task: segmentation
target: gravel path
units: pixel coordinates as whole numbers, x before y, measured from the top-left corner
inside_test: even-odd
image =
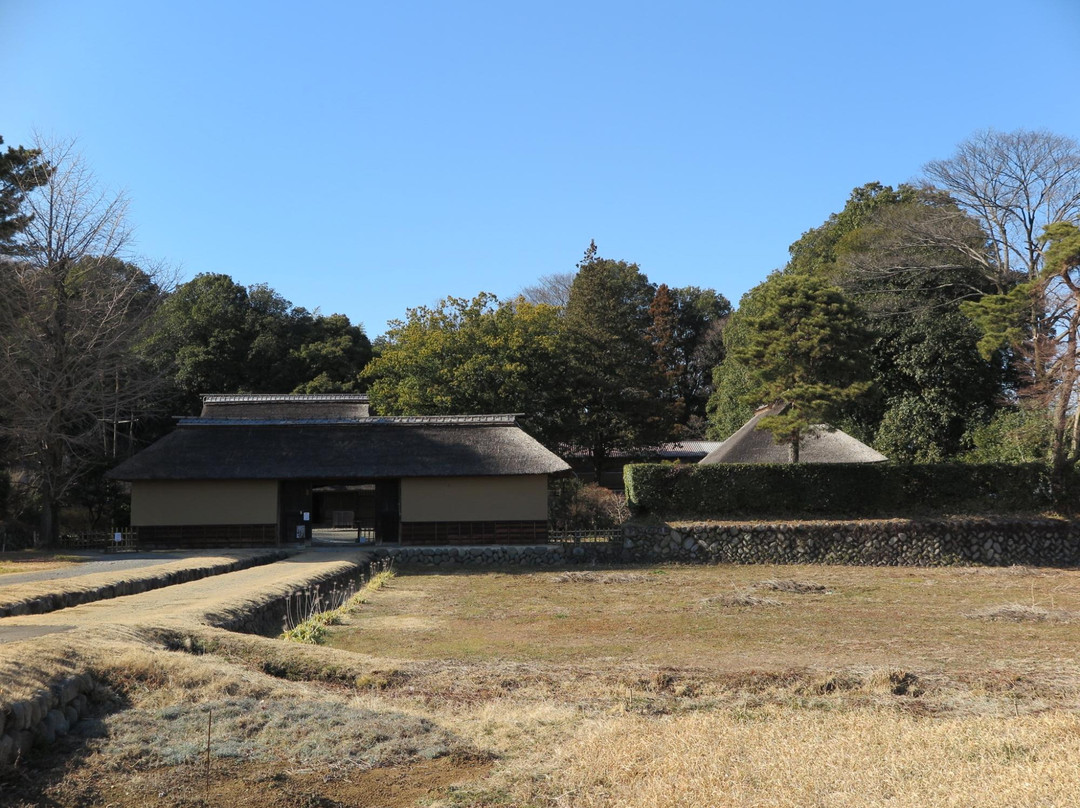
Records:
[[[266,564],[280,559],[285,551],[275,548],[224,551],[211,555],[195,555],[179,553],[161,554],[147,554],[141,559],[122,559],[119,564],[113,561],[89,562],[82,566],[92,567],[80,575],[10,583],[0,588],[0,617],[46,613],[100,600],[139,593],[167,586],[171,586],[260,564]]]
[[[354,568],[359,572],[368,562],[371,554],[363,551],[312,549],[292,556],[284,560],[127,596],[117,597],[42,614],[0,618],[0,663],[3,662],[5,644],[23,645],[22,641],[41,635],[73,631],[91,630],[96,627],[189,626],[204,623],[208,616],[243,612],[247,608],[306,587],[311,581]]]
[[[54,569],[22,573],[12,573],[0,575],[0,597],[2,597],[4,588],[13,585],[56,580],[105,573],[113,573],[139,569],[160,564],[166,561],[174,561],[190,557],[190,554],[178,553],[141,553],[137,554],[89,556],[95,560],[73,563],[68,566]]]

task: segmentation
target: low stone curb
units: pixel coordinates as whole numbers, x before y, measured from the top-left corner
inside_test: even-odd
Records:
[[[129,577],[90,587],[45,593],[16,601],[0,603],[0,617],[42,614],[96,601],[136,594],[274,562],[288,557],[289,553],[280,549],[228,562],[200,567],[177,569],[140,576],[139,570],[121,574]]]
[[[205,621],[207,625],[235,632],[276,637],[283,631],[282,625],[287,613],[289,598],[298,592],[306,591],[310,597],[315,591],[325,598],[333,589],[346,589],[351,585],[357,584],[361,576],[370,570],[370,558],[362,558],[346,569],[315,575],[307,579],[302,587],[295,587],[286,592],[270,593],[258,600],[247,601],[234,608],[205,615]]]
[[[1080,522],[1042,518],[955,518],[951,519],[819,521],[766,523],[708,522],[624,525],[620,540],[519,546],[437,546],[377,547],[372,550],[376,557],[393,559],[396,565],[434,568],[523,566],[540,567],[588,563],[653,563],[657,562],[765,564],[813,563],[870,566],[1022,565],[1067,567],[1080,566]]]
[[[96,703],[111,698],[111,691],[84,672],[62,676],[28,696],[14,701],[0,702],[0,769],[11,766],[36,746],[47,746],[69,732],[76,723],[89,715]],[[335,586],[342,587],[355,582],[369,570],[370,557],[362,557],[345,563],[345,567],[311,575],[295,585],[262,594],[252,599],[240,599],[213,612],[201,615],[200,622],[234,631],[270,635],[279,634],[288,598],[298,590],[327,592]],[[292,554],[283,551],[269,553],[238,560],[220,571],[229,572],[287,558]],[[207,567],[189,571],[197,573],[191,580],[208,577]]]

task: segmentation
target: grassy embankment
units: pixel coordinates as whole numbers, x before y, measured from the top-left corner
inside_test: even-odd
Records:
[[[0,553],[0,575],[19,573],[37,572],[67,567],[90,559],[81,556],[66,554],[59,554],[47,551],[27,550]]]
[[[100,655],[99,671],[123,700],[45,794],[58,805],[75,805],[92,792],[115,804],[199,805],[247,805],[345,804],[523,806],[995,806],[1080,804],[1080,680],[1075,653],[1080,632],[1080,571],[1035,568],[665,567],[618,571],[401,574],[327,629],[325,648],[206,630],[186,638],[191,655],[145,648]],[[204,784],[207,717],[213,710],[211,778]]]

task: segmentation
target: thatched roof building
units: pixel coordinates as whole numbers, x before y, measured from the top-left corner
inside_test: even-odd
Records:
[[[111,476],[125,480],[259,479],[449,477],[556,474],[568,471],[568,465],[519,428],[513,415],[477,416],[369,417],[353,419],[255,419],[183,418],[174,431],[116,468]]]
[[[702,465],[725,463],[790,463],[789,446],[775,442],[771,433],[757,427],[762,418],[782,413],[787,404],[760,408],[745,424],[699,462]],[[812,426],[802,434],[799,447],[799,462],[804,463],[874,463],[886,461],[887,457],[840,430],[824,424]]]
[[[132,482],[132,522],[143,544],[253,544],[310,538],[312,528],[355,528],[358,536],[410,543],[544,542],[547,534],[547,492],[549,476],[572,473],[567,464],[518,427],[515,415],[369,417],[365,396],[205,396],[202,417],[180,419],[176,430],[112,470],[111,477]]]

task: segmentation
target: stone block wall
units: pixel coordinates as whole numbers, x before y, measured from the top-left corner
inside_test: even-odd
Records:
[[[0,769],[9,766],[25,755],[35,746],[53,744],[58,736],[66,734],[75,723],[88,716],[95,700],[111,697],[111,691],[98,685],[88,673],[81,673],[60,680],[22,700],[6,703],[0,711]]]
[[[626,525],[621,560],[631,562],[677,561],[695,563],[816,563],[885,566],[937,566],[959,564],[1052,566],[1063,567],[1080,565],[1080,523],[1052,519],[958,518],[937,520],[881,520],[762,523],[675,523],[668,525]]]
[[[291,593],[281,593],[257,602],[250,601],[232,611],[207,616],[207,624],[231,631],[274,637],[282,633],[282,627],[288,611],[288,604]],[[309,593],[305,596],[310,599],[317,591],[325,601],[334,589],[345,590],[352,586],[354,590],[359,589],[360,578],[368,574],[371,564],[363,562],[339,572],[309,579],[303,588],[294,591]]]
[[[1080,523],[1040,518],[957,518],[930,520],[872,520],[759,523],[749,522],[679,522],[668,524],[625,524],[621,541],[566,543],[531,546],[413,547],[374,547],[375,556],[394,558],[396,565],[444,568],[517,566],[544,567],[585,563],[652,563],[668,561],[686,563],[819,563],[880,566],[937,566],[955,564],[1058,566],[1080,566]]]
[[[378,558],[391,558],[397,567],[406,568],[413,566],[446,568],[459,567],[499,567],[510,566],[533,567],[549,567],[581,562],[616,563],[622,561],[622,550],[619,542],[584,542],[576,544],[513,545],[393,547],[378,547],[373,551]]]

